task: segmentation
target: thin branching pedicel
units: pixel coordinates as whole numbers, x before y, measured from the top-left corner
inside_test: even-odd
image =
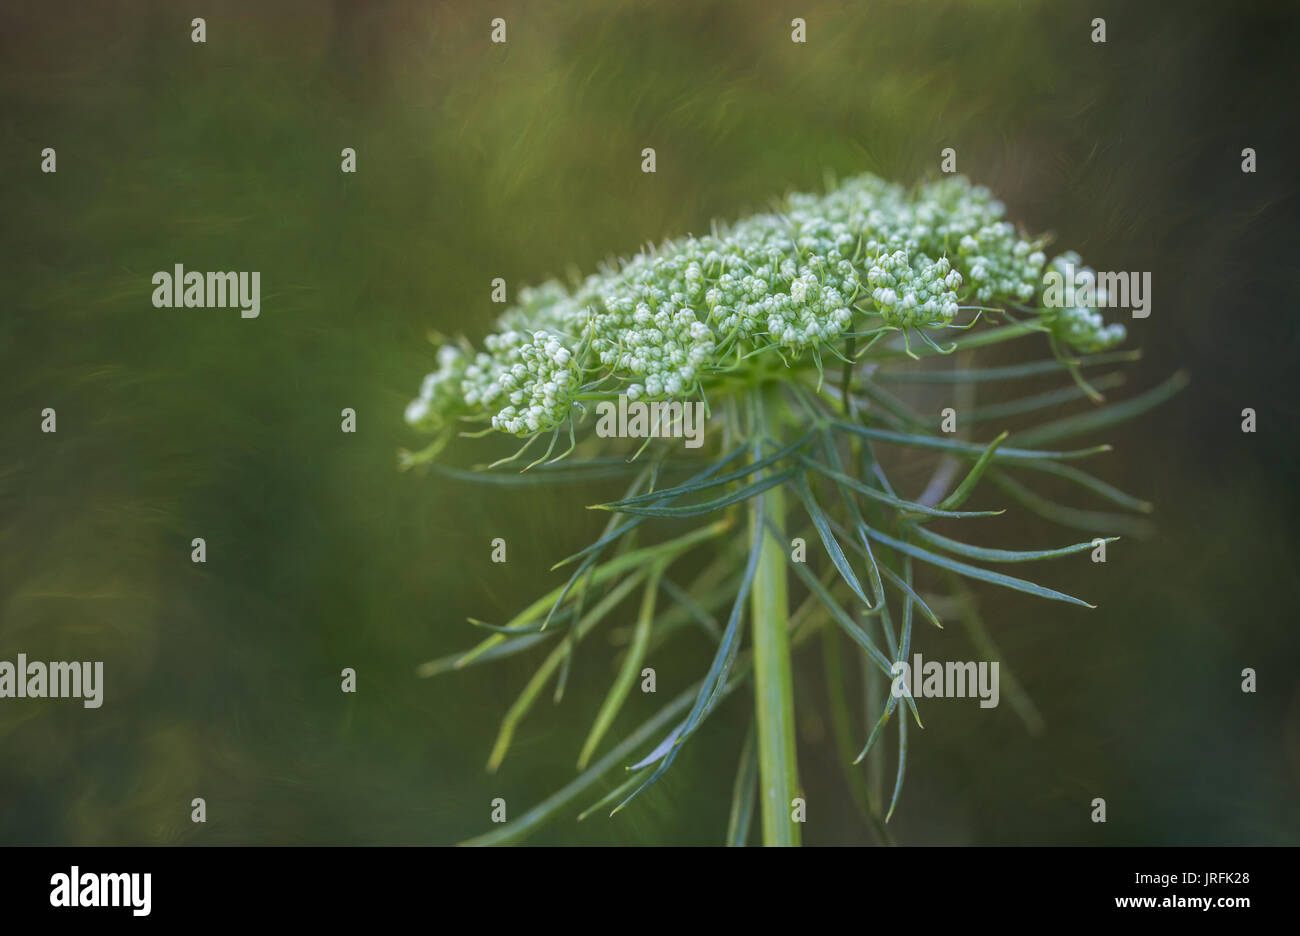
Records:
[[[943,626],[935,607],[954,609],[985,653],[994,649],[962,578],[1087,608],[1085,600],[986,566],[1068,557],[1140,529],[1148,506],[1077,466],[1110,447],[1061,448],[1059,442],[1132,417],[1162,402],[1186,382],[1182,374],[1125,403],[1055,419],[1057,409],[1120,384],[1122,372],[1084,373],[1137,355],[1109,350],[1126,336],[1091,308],[1047,308],[1042,297],[1045,270],[1082,267],[1073,253],[1048,261],[1043,240],[1020,236],[990,192],[955,175],[912,191],[861,175],[822,196],[792,195],[775,212],[746,218],[708,236],[677,239],[589,277],[570,291],[554,281],[523,293],[477,353],[465,342],[444,345],[406,419],[434,441],[404,461],[455,479],[518,484],[631,476],[623,498],[597,506],[611,514],[601,537],[556,565],[567,578],[504,625],[475,624],[492,632],[468,652],[420,667],[425,676],[547,646],[550,652],[506,715],[488,764],[501,765],[518,726],[553,679],[558,702],[577,643],[605,624],[622,602],[640,593],[630,644],[577,758],[580,774],[567,788],[475,842],[515,841],[586,795],[616,767],[628,773],[583,813],[619,812],[660,778],[720,702],[742,687],[754,693],[755,724],[737,770],[727,841],[745,844],[757,804],[765,843],[796,844],[799,839],[791,653],[813,636],[842,632],[860,649],[865,681],[878,695],[872,725],[854,726],[835,697],[832,712],[843,732],[862,731],[860,760],[882,755],[877,743],[900,704],[890,687],[897,663],[908,660],[915,626]],[[716,649],[697,683],[610,747],[613,729],[648,654],[683,627],[702,627]],[[994,429],[983,444],[938,431],[938,420],[913,408],[896,390],[918,382],[965,386],[1054,374],[1070,378],[1061,388],[961,414],[965,424]],[[625,402],[702,403],[709,414],[709,443],[692,450],[670,440],[621,442],[592,434],[596,408],[621,397]],[[993,533],[1003,509],[962,509],[985,481],[1022,509],[1097,537],[1055,549],[1028,550],[976,545],[930,528],[984,524]],[[433,460],[456,434],[507,433],[525,440],[518,452],[486,469],[466,473]],[[880,840],[902,794],[908,718],[899,717],[895,781],[889,798],[867,788],[857,798]],[[1022,365],[972,368],[975,349],[1037,335],[1051,355]],[[889,477],[890,449],[927,453],[937,467],[924,491],[904,491]],[[1058,505],[1029,486],[1043,476],[1072,483],[1120,512]],[[958,354],[963,366],[918,369],[908,361]],[[1008,433],[1001,423],[1047,413],[1049,422]],[[905,691],[901,700],[919,727],[917,700]],[[828,672],[843,674],[829,648]],[[805,542],[806,561],[791,549]]]

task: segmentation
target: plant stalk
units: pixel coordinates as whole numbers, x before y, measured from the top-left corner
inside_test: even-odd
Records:
[[[798,846],[801,838],[799,824],[792,819],[793,799],[799,795],[789,634],[786,545],[775,538],[770,529],[763,534],[751,595],[751,606],[756,716],[759,750],[759,786],[763,842],[764,846]],[[784,518],[784,494],[779,484],[761,495],[764,515],[781,523]],[[766,401],[769,414],[782,404],[780,399],[769,397]],[[758,522],[757,508],[751,510],[751,524]]]

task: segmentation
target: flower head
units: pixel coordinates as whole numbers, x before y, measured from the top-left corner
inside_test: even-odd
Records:
[[[453,346],[407,410],[407,420],[434,429],[457,416],[482,416],[499,430],[524,437],[557,427],[571,416],[577,393],[596,382],[634,398],[681,399],[696,396],[709,378],[739,360],[770,352],[798,360],[860,328],[939,328],[951,324],[963,305],[1028,304],[1039,294],[1046,260],[1039,241],[1022,239],[1003,217],[1005,209],[986,189],[954,175],[911,192],[867,174],[847,180],[827,195],[793,194],[777,212],[750,216],[713,235],[677,239],[590,276],[571,292],[554,281],[525,291],[472,358]],[[1057,339],[1079,350],[1094,350],[1123,340],[1123,326],[1105,326],[1093,310],[1037,310]]]

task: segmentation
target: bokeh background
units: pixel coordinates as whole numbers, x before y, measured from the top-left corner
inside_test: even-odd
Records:
[[[0,657],[106,661],[105,705],[90,712],[74,702],[0,701],[0,843],[449,843],[489,829],[489,799],[504,795],[515,815],[564,783],[613,671],[613,652],[598,640],[582,647],[564,703],[531,714],[499,774],[483,772],[498,721],[538,660],[533,656],[423,681],[414,667],[478,640],[465,617],[500,621],[557,580],[547,566],[591,539],[590,489],[518,493],[396,471],[396,451],[416,444],[401,415],[432,362],[429,329],[481,338],[501,309],[488,301],[493,276],[517,288],[769,205],[772,197],[865,170],[907,183],[934,175],[944,146],[1030,230],[1050,230],[1099,269],[1152,271],[1153,315],[1130,328],[1145,356],[1130,382],[1138,390],[1186,367],[1192,386],[1160,410],[1113,432],[1106,478],[1158,503],[1155,535],[1114,545],[1109,563],[1060,562],[1042,580],[1098,603],[1092,613],[980,587],[984,618],[1047,723],[1033,738],[1006,703],[990,714],[967,702],[933,703],[912,744],[908,783],[891,828],[902,843],[1300,843],[1300,639],[1297,635],[1295,304],[1297,11],[1293,3],[829,2],[325,3],[66,3],[7,2],[0,17],[0,261],[6,300],[0,319]],[[713,843],[721,840],[749,700],[739,694],[720,709],[656,789],[613,821],[558,819],[533,840],[562,843]],[[809,717],[799,743],[811,843],[871,842],[848,794],[826,725]],[[179,262],[193,270],[261,270],[262,317],[244,322],[235,310],[153,309],[150,276]],[[710,656],[703,639],[688,636],[663,651],[659,700],[696,677]],[[796,668],[801,709],[825,707],[816,648]],[[960,631],[922,635],[926,655],[971,658]],[[1071,542],[1061,530],[1021,519],[1019,543]],[[657,702],[634,692],[618,728],[639,723]],[[490,564],[488,540],[508,538],[510,562]],[[342,147],[357,149],[359,173],[339,173]],[[206,17],[207,44],[190,43],[190,17]],[[1108,799],[1108,823],[1088,821],[1093,796]],[[43,147],[57,148],[57,175],[38,171]],[[508,20],[508,43],[488,42],[494,16]],[[642,147],[657,148],[658,173],[640,173]],[[190,563],[192,537],[207,538],[208,563]],[[1239,691],[1244,666],[1258,669],[1258,694]],[[58,434],[39,432],[42,408],[57,409]],[[342,667],[357,669],[359,692],[340,693]],[[358,411],[358,433],[339,432],[342,407]],[[207,824],[189,822],[193,796],[208,801]],[[1239,171],[1244,146],[1258,150],[1258,173]],[[1245,406],[1258,410],[1258,434],[1239,431]],[[794,16],[807,19],[807,44],[789,41]],[[1106,18],[1108,42],[1090,42],[1091,19]]]

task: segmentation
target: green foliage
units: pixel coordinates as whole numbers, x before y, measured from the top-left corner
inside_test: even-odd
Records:
[[[575,565],[567,581],[500,626],[484,625],[494,632],[465,654],[421,668],[424,674],[477,664],[548,641],[553,648],[504,719],[488,768],[500,766],[520,721],[554,677],[560,695],[574,646],[639,589],[641,602],[630,644],[578,758],[581,775],[567,789],[477,843],[519,840],[622,764],[630,774],[584,813],[625,809],[662,777],[719,703],[742,685],[754,688],[756,718],[735,778],[728,842],[747,842],[757,797],[765,843],[796,844],[799,830],[787,817],[798,788],[789,654],[815,632],[837,627],[861,650],[863,667],[877,670],[878,713],[857,761],[874,751],[900,700],[888,691],[895,665],[910,656],[915,613],[942,628],[936,607],[956,608],[983,650],[993,647],[961,579],[1086,608],[1092,604],[1047,586],[984,566],[1072,557],[1096,547],[1096,540],[1047,549],[980,546],[930,525],[1007,524],[1003,508],[958,510],[990,481],[1032,511],[1089,533],[1132,533],[1132,518],[1056,505],[1021,480],[1039,476],[1071,483],[1129,512],[1146,512],[1150,506],[1073,466],[1111,451],[1108,445],[1044,449],[1145,412],[1184,386],[1183,374],[1128,402],[1060,418],[1059,409],[1121,383],[1114,372],[1090,384],[1083,369],[1135,360],[1130,352],[1094,353],[1123,339],[1123,327],[1104,324],[1096,312],[1042,308],[1043,240],[1019,236],[989,192],[955,176],[910,192],[862,175],[821,196],[791,195],[775,213],[751,217],[706,237],[676,240],[587,279],[570,292],[554,282],[524,293],[477,354],[464,343],[444,346],[407,420],[437,437],[432,447],[406,460],[458,478],[492,483],[605,478],[627,464],[603,451],[623,445],[585,432],[590,403],[616,398],[708,402],[713,440],[696,452],[663,441],[622,498],[591,506],[613,514],[601,537],[556,566]],[[710,634],[716,648],[702,679],[600,757],[653,640],[693,620]],[[1052,376],[1069,376],[1071,385],[970,411],[972,425],[1046,413],[1047,422],[998,432],[984,443],[954,437],[884,386],[976,387]],[[549,432],[552,446],[521,473],[492,466],[472,473],[431,464],[460,422],[525,437],[524,449]],[[977,367],[976,350],[1033,336],[1047,339],[1053,358],[1026,364]],[[887,805],[864,795],[864,810],[881,841],[905,785],[908,719],[899,717],[894,788]],[[936,461],[930,483],[919,494],[905,496],[892,478],[901,452]],[[809,544],[807,560],[789,561],[794,536]],[[559,458],[548,458],[566,424],[570,444]],[[675,580],[688,565],[705,570],[682,587]],[[632,544],[642,532],[668,533],[649,546]],[[836,728],[847,742],[852,720],[840,712]],[[925,596],[916,574],[947,594]],[[922,725],[915,699],[902,694],[914,722]],[[747,609],[752,632],[747,650],[743,627]],[[801,602],[791,615],[789,584]],[[946,366],[912,367],[922,357]],[[1020,693],[1017,710],[1034,711]],[[707,523],[681,532],[694,517]],[[725,622],[712,615],[730,604]]]

